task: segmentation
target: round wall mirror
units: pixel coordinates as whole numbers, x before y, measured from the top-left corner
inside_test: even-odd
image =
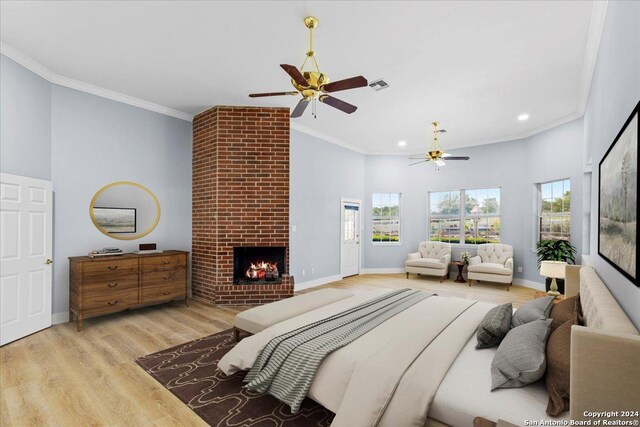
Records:
[[[155,195],[147,188],[137,183],[131,182],[114,182],[102,188],[94,195],[89,208],[92,221],[98,230],[110,237],[122,240],[132,240],[145,236],[155,228],[160,219],[160,204]]]

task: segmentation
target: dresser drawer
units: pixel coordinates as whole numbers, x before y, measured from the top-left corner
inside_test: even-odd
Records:
[[[84,297],[90,297],[94,295],[106,294],[110,294],[127,290],[138,290],[138,275],[126,275],[117,277],[109,278],[105,275],[103,280],[98,280],[97,277],[94,281],[82,284],[82,293]]]
[[[138,302],[138,289],[127,289],[129,290],[115,291],[98,295],[86,296],[83,300],[83,313],[89,315],[103,313],[116,312],[137,304]]]
[[[185,297],[186,281],[181,283],[175,283],[143,287],[142,292],[142,303],[148,303],[164,301],[169,301],[178,298]]]
[[[95,282],[95,279],[101,280],[110,280],[116,278],[128,276],[137,276],[138,272],[138,259],[112,259],[108,260],[103,260],[84,263],[82,272],[84,282]]]
[[[183,298],[188,306],[187,286],[189,257],[187,252],[170,250],[163,253],[153,254],[125,254],[118,256],[95,258],[84,256],[69,258],[69,299],[70,321],[76,319],[77,331],[82,330],[84,319],[95,316],[100,316],[148,305],[168,302]]]
[[[187,273],[186,269],[179,269],[177,270],[171,270],[146,272],[142,274],[142,287],[154,286],[170,284],[184,284],[187,280]]]
[[[181,269],[186,269],[187,259],[186,255],[170,255],[168,256],[157,256],[145,258],[142,258],[142,271],[145,272],[159,271]]]

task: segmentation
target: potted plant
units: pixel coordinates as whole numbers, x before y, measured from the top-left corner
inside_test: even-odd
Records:
[[[538,260],[538,268],[540,268],[540,263],[543,261],[559,261],[566,262],[569,264],[574,264],[577,250],[568,240],[560,240],[546,239],[538,241],[536,249]],[[562,294],[564,294],[564,279],[557,279],[558,291]],[[546,291],[549,291],[551,283],[551,279],[546,277]]]

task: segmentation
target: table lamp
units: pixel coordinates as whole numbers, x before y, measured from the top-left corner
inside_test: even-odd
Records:
[[[556,282],[556,278],[564,279],[565,275],[565,270],[566,262],[558,261],[542,261],[540,267],[540,275],[547,277],[552,278],[550,289],[547,293],[550,295],[556,296],[560,295]]]

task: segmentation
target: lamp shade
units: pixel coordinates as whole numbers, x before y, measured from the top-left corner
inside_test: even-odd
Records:
[[[565,276],[565,267],[567,264],[566,262],[558,261],[542,261],[540,267],[540,275],[545,277],[554,278],[559,278],[563,279]]]

